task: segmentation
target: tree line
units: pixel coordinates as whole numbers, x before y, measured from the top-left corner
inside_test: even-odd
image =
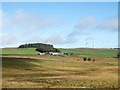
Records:
[[[42,52],[59,52],[61,51],[53,47],[53,45],[40,43],[31,43],[29,44],[24,44],[19,46],[18,48],[36,48],[36,52],[37,51],[44,53]]]

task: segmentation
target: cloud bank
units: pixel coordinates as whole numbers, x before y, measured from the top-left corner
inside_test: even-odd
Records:
[[[30,15],[26,13],[21,10],[17,10],[14,16],[13,23],[14,24],[18,26],[31,27],[46,28],[50,28],[55,27],[58,23],[58,19],[54,17],[48,17],[50,18],[46,17],[40,18],[38,16],[34,15]]]
[[[82,18],[75,26],[75,28],[82,30],[88,28],[96,22],[94,21],[96,21],[94,17],[85,17],[87,18]]]
[[[85,35],[88,33],[87,29],[94,25],[96,21],[94,17],[86,17],[79,20],[79,21],[74,27],[73,31],[67,36],[72,37],[73,37]]]
[[[17,43],[17,41],[26,35],[26,36],[28,35],[30,36],[27,40],[23,40],[23,42],[28,43],[33,42],[37,42],[48,43],[56,45],[61,45],[77,43],[82,39],[85,39],[87,41],[94,39],[92,36],[88,36],[93,32],[91,28],[95,27],[95,29],[96,31],[101,29],[106,30],[106,29],[110,30],[114,30],[114,31],[118,29],[118,18],[116,17],[110,17],[106,19],[102,22],[100,23],[96,22],[96,20],[93,16],[82,18],[77,22],[75,24],[72,31],[67,33],[66,36],[67,37],[62,37],[62,35],[52,35],[48,36],[48,35],[41,37],[37,33],[36,37],[35,34],[32,38],[32,36],[29,35],[33,35],[30,33],[33,33],[37,31],[38,29],[40,30],[52,28],[57,27],[57,26],[59,23],[58,18],[52,17],[40,17],[36,15],[32,15],[27,13],[22,10],[17,10],[14,14],[12,18],[11,19],[8,15],[7,17],[5,16],[3,17],[3,26],[9,30],[9,28],[16,27],[15,31],[14,32],[14,30],[11,29],[11,32],[14,34],[8,34],[10,33],[6,31],[6,33],[2,34],[0,34],[0,38],[2,38],[2,41],[0,43],[4,44],[2,45],[9,44]],[[3,12],[1,9],[0,12],[0,16],[1,16]],[[23,30],[19,31],[21,27],[24,28]],[[15,35],[15,32],[16,31],[19,33]],[[99,25],[96,26],[96,23]],[[22,33],[23,35],[19,34]],[[1,19],[2,21],[2,18],[0,18]],[[0,23],[1,25],[1,21]],[[45,32],[44,30],[43,32]],[[84,36],[86,37],[83,37]]]
[[[70,44],[78,42],[77,41],[77,39],[73,38],[63,38],[59,35],[53,35],[55,36],[43,37],[36,37],[38,36],[33,37],[28,40],[25,40],[25,42],[39,42],[53,44]]]
[[[114,30],[118,30],[118,17],[114,16],[110,17],[106,19],[95,28],[102,29]]]
[[[0,34],[0,40],[1,38],[0,42],[0,46],[5,46],[11,44],[13,44],[19,41],[19,36],[14,34],[2,34],[4,33]]]

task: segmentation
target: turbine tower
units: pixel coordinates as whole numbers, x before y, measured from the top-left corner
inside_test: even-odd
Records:
[[[93,40],[93,48],[95,48],[95,40]]]
[[[86,47],[88,47],[88,42],[86,42]]]
[[[48,40],[47,44],[50,44],[50,41]]]

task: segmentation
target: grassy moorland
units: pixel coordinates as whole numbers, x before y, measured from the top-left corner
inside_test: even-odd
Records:
[[[3,88],[117,88],[118,86],[118,59],[113,57],[116,57],[117,50],[113,51],[103,50],[96,50],[95,53],[91,50],[82,50],[78,52],[78,50],[76,51],[79,55],[87,56],[87,55],[95,58],[95,61],[83,61],[83,58],[79,56],[69,56],[71,57],[65,56],[51,56],[49,55],[45,56],[41,56],[35,55],[38,53],[34,50],[36,49],[3,49],[3,56],[2,60],[3,70],[2,78],[3,78],[2,84]],[[68,52],[69,51],[68,50],[63,50],[62,48],[62,52]],[[69,52],[74,52],[76,52],[74,50],[70,50]],[[88,51],[92,52],[88,54],[87,53]],[[108,52],[110,54],[104,54]],[[96,57],[94,57],[94,56],[96,52]],[[98,53],[100,54],[102,55],[98,55]]]

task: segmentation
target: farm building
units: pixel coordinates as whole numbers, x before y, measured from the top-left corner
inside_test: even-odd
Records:
[[[47,52],[41,53],[41,52],[37,54],[39,55],[58,55],[63,54],[65,53],[53,52]]]
[[[63,53],[66,55],[73,55],[73,53]]]
[[[65,53],[53,52],[49,52],[50,55],[58,55],[63,54]]]
[[[37,54],[39,55],[63,55],[61,54],[68,55],[75,55],[72,53],[66,53],[54,52],[47,52],[41,53],[41,52]]]
[[[42,52],[38,53],[38,55],[45,55],[47,53],[40,53]]]

